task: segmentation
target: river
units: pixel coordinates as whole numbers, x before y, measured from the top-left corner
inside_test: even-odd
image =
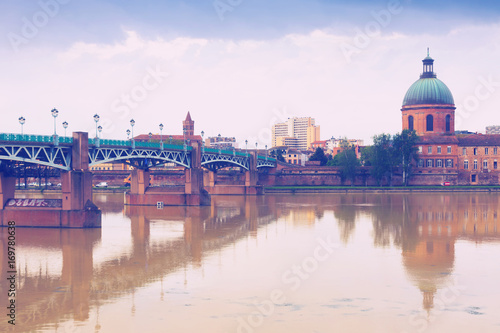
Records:
[[[418,193],[414,194],[349,194],[238,196],[213,196],[211,207],[132,207],[123,205],[123,194],[94,194],[94,202],[103,210],[102,229],[74,230],[16,228],[16,326],[10,325],[5,314],[0,324],[0,331],[27,332],[245,332],[382,332],[410,333],[433,332],[500,332],[500,235],[498,231],[498,213],[500,209],[500,195],[487,193]],[[7,305],[7,228],[0,229],[2,244],[1,305],[4,310]]]

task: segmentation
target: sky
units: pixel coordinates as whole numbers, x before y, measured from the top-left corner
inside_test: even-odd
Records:
[[[70,123],[67,132],[88,130],[90,138],[95,136],[94,113],[99,115],[103,138],[125,139],[130,119],[135,119],[134,134],[159,133],[159,123],[164,125],[163,134],[182,134],[182,121],[189,110],[195,123],[195,134],[234,136],[241,145],[246,140],[261,147],[271,144],[271,126],[290,117],[313,117],[321,128],[321,140],[343,137],[365,140],[368,145],[375,134],[401,132],[401,105],[406,91],[422,72],[422,61],[429,47],[436,74],[451,90],[456,104],[456,129],[484,132],[487,125],[500,125],[500,3],[493,1],[392,0],[388,1],[300,0],[204,0],[200,1],[154,0],[50,0],[28,1],[2,0],[0,4],[0,111],[0,133],[21,133],[18,117],[26,117],[23,133],[51,135],[55,130],[50,110],[57,107],[56,132],[64,136],[63,121]]]

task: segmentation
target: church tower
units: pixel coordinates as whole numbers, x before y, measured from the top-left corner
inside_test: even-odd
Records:
[[[189,112],[188,111],[186,118],[183,122],[183,131],[186,136],[193,136],[194,134],[194,121],[192,121],[191,117]]]

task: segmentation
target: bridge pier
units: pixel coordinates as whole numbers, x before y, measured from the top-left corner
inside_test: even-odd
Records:
[[[150,173],[148,170],[134,169],[131,174],[131,183],[130,192],[131,194],[144,195],[146,192],[147,187],[149,186],[150,178]]]
[[[0,226],[8,226],[9,221],[14,221],[17,227],[44,227],[67,228],[93,228],[101,226],[101,212],[92,202],[92,175],[89,170],[88,133],[76,131],[73,135],[73,142],[71,150],[71,170],[62,172],[61,176],[62,194],[62,199],[30,199],[8,200],[15,199],[15,177],[7,177],[3,172],[0,176],[0,203],[1,207],[0,214]]]
[[[4,172],[0,172],[0,209],[4,209],[5,206],[9,198],[14,198],[15,190],[16,178],[11,176],[6,175]]]

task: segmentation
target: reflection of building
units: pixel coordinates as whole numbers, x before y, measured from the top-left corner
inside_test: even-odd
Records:
[[[419,137],[418,148],[419,160],[414,177],[410,181],[414,184],[439,184],[446,181],[453,185],[460,184],[499,184],[498,157],[498,147],[500,147],[500,134],[461,134],[455,133],[455,104],[451,92],[445,84],[439,80],[433,70],[433,59],[428,55],[423,61],[423,72],[418,80],[410,86],[404,98],[402,108],[402,129],[414,130]]]
[[[306,150],[311,147],[311,143],[320,140],[320,126],[315,126],[315,122],[314,118],[308,117],[303,117],[299,118],[295,117],[293,118],[289,118],[286,122],[273,125],[272,130],[272,141],[273,147],[280,146],[285,146],[302,150]]]
[[[403,262],[408,273],[423,293],[423,307],[428,311],[432,308],[437,290],[444,287],[452,282],[449,276],[453,272],[455,257],[455,241],[462,239],[478,242],[500,241],[500,236],[497,229],[498,219],[498,210],[500,206],[500,197],[483,194],[462,195],[458,194],[448,195],[434,194],[436,195],[409,195],[404,199],[407,206],[405,228],[403,236],[402,252]]]

